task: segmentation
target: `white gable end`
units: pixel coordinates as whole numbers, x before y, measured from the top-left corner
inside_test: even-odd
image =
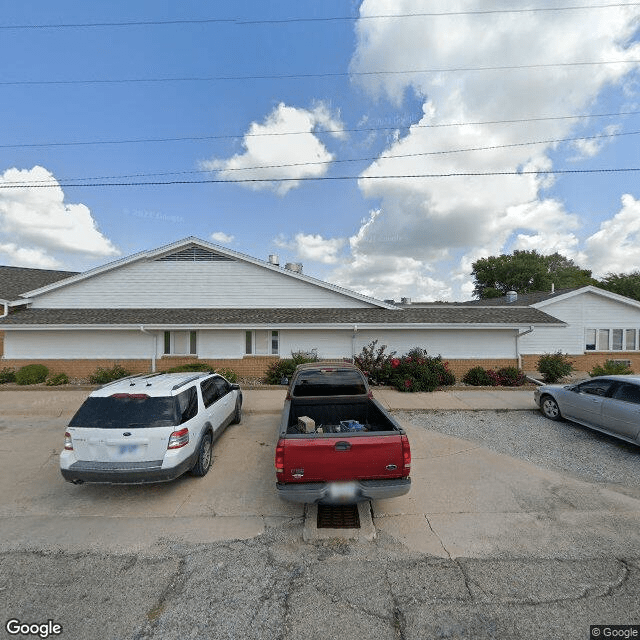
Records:
[[[299,308],[366,308],[374,304],[331,289],[288,274],[281,269],[258,265],[195,245],[190,245],[156,257],[138,260],[60,287],[37,293],[32,299],[32,308]]]

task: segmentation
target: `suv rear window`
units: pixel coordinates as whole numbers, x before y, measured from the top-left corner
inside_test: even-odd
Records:
[[[317,370],[302,372],[296,377],[295,384],[292,395],[297,397],[314,396],[355,395],[362,395],[366,394],[366,389],[362,376],[358,371],[346,370]]]
[[[86,400],[70,421],[69,426],[78,428],[127,429],[164,427],[178,425],[181,420],[175,397],[151,397],[147,396],[137,397],[123,394],[109,397],[91,397]]]

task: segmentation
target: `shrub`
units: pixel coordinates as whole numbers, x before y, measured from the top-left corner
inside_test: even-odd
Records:
[[[104,368],[98,367],[94,373],[88,378],[92,384],[105,384],[130,375],[130,372],[126,370],[121,366],[116,364],[111,368]]]
[[[264,380],[267,384],[278,385],[283,384],[288,384],[297,366],[300,364],[319,361],[317,355],[304,352],[292,352],[291,358],[280,359],[269,366],[266,372]]]
[[[504,367],[495,372],[494,371],[498,385],[511,387],[516,386],[520,386],[524,384],[526,380],[524,373],[516,367]]]
[[[5,368],[0,371],[0,384],[8,383],[11,382],[15,382],[15,370],[11,368]]]
[[[69,384],[69,380],[68,376],[64,373],[59,373],[49,377],[45,381],[46,386],[58,386],[62,385]]]
[[[571,373],[574,369],[573,365],[566,354],[559,351],[552,354],[543,354],[538,360],[537,369],[542,375],[544,383],[552,384],[560,380]]]
[[[397,390],[405,392],[430,392],[443,385],[450,385],[455,383],[455,375],[449,371],[447,362],[443,362],[441,356],[430,357],[426,350],[417,347],[412,349],[400,358],[390,358],[389,362],[391,383]]]
[[[166,370],[166,373],[196,372],[203,372],[214,373],[215,369],[209,365],[203,362],[195,362],[191,363],[188,363],[181,365],[176,366]]]
[[[46,366],[39,364],[31,364],[23,367],[16,372],[15,377],[16,384],[23,385],[38,384],[43,382],[46,380],[48,373],[48,369]]]
[[[467,371],[463,378],[463,383],[474,386],[493,386],[497,383],[494,378],[490,376],[488,372],[482,366],[476,366]]]
[[[219,368],[221,369],[216,369],[215,373],[217,373],[225,378],[232,383],[238,383],[238,374],[234,370],[227,368]]]
[[[633,374],[633,371],[623,362],[616,362],[612,360],[606,360],[604,365],[597,365],[588,373],[592,377],[606,375],[626,375]]]
[[[354,362],[359,369],[366,375],[370,384],[374,386],[384,384],[389,384],[392,375],[391,362],[396,353],[395,351],[385,355],[386,345],[377,346],[379,340],[374,340],[362,349],[361,353],[354,357]]]

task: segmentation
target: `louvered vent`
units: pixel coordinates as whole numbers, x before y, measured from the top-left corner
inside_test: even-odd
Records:
[[[186,261],[190,262],[205,261],[235,261],[231,258],[223,255],[195,245],[191,245],[182,250],[157,258],[157,261]]]

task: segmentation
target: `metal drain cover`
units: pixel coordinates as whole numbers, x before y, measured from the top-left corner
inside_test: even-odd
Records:
[[[325,505],[319,504],[317,511],[317,528],[360,529],[360,524],[359,512],[357,504],[349,505]]]

